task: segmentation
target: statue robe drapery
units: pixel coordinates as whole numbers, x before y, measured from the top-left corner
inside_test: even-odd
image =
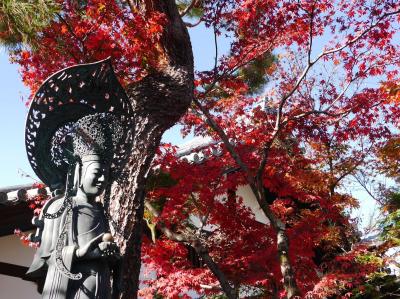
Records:
[[[68,236],[62,251],[62,257],[64,265],[70,272],[75,273],[81,272],[83,276],[81,280],[71,280],[62,274],[56,266],[55,256],[57,240],[65,224],[66,218],[66,210],[60,217],[53,219],[44,218],[44,224],[41,237],[41,243],[36,253],[32,264],[27,273],[30,277],[46,277],[42,295],[43,299],[107,299],[111,297],[110,282],[110,271],[107,262],[101,258],[93,259],[76,259],[75,254],[76,248],[82,247],[95,237],[103,233],[108,231],[108,226],[101,207],[96,204],[77,204],[74,198],[74,204],[72,218],[72,226],[67,228]],[[43,210],[47,210],[50,214],[55,212],[61,207],[64,198],[49,201]]]

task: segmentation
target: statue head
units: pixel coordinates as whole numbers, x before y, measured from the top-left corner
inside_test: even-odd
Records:
[[[76,124],[75,132],[72,136],[73,142],[73,152],[78,162],[76,167],[75,176],[75,184],[78,194],[86,197],[90,199],[99,195],[103,192],[108,182],[111,167],[116,146],[121,134],[121,128],[116,119],[112,115],[102,114],[92,114],[80,119]]]
[[[95,197],[100,195],[104,190],[108,182],[110,168],[107,162],[102,161],[100,156],[93,155],[95,159],[83,162],[81,170],[81,176],[80,183],[78,187],[80,191],[84,193],[88,197]]]

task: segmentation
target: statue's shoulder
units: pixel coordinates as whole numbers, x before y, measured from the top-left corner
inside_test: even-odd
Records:
[[[43,207],[43,209],[42,210],[50,214],[57,212],[60,209],[64,202],[64,195],[58,195],[49,199]]]

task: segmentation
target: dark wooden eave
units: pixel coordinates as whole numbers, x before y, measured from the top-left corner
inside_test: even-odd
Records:
[[[21,231],[25,231],[34,229],[35,227],[32,225],[31,220],[33,216],[33,211],[28,206],[28,202],[19,202],[13,205],[0,205],[0,237],[13,234],[15,229],[20,229]]]
[[[15,228],[24,231],[35,229],[31,222],[33,216],[33,210],[29,208],[29,196],[40,195],[47,195],[47,191],[44,187],[39,189],[31,184],[27,184],[23,185],[19,185],[6,187],[0,187],[0,237],[14,234]]]

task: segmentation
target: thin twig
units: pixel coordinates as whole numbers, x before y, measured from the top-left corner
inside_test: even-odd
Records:
[[[218,46],[217,31],[215,25],[213,26],[214,34],[214,40],[215,50],[214,67],[214,77],[215,79],[217,74],[218,58]]]
[[[194,23],[184,22],[185,26],[189,28],[193,28],[197,26],[203,21],[202,18],[198,18],[200,19],[198,21]]]
[[[312,63],[311,62],[312,47],[313,43],[313,29],[314,11],[314,5],[310,14],[310,18],[309,35],[309,41],[308,58],[308,64]]]
[[[327,51],[322,52],[314,61],[314,63],[324,56],[331,54],[333,54],[341,51],[347,47],[355,43],[359,40],[365,35],[378,25],[381,21],[387,17],[400,13],[400,9],[395,11],[388,13],[383,14],[378,20],[365,30],[348,42],[341,46]]]
[[[339,47],[330,50],[324,51],[320,54],[313,60],[310,60],[298,79],[297,79],[296,83],[292,89],[284,96],[280,103],[278,110],[277,125],[281,119],[281,115],[283,107],[287,100],[292,96],[306,76],[308,72],[314,64],[318,62],[322,57],[339,52],[355,43],[374,28],[384,19],[389,16],[391,16],[400,13],[400,10],[396,10],[396,11],[389,13],[384,14],[373,24],[351,40],[347,42],[343,45]]]
[[[375,196],[367,186],[365,182],[361,180],[362,179],[358,177],[357,174],[353,174],[353,176],[359,184],[367,193],[371,198],[381,205],[383,205],[383,203],[379,198]]]

